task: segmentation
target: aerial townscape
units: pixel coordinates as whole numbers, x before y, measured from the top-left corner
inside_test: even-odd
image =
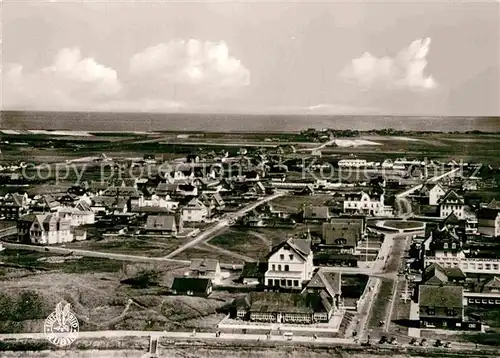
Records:
[[[500,358],[500,0],[463,1],[307,0],[122,0],[116,1],[0,0],[0,358]]]
[[[0,276],[2,311],[0,323],[6,338],[18,337],[20,341],[29,332],[40,332],[44,319],[61,299],[69,303],[80,323],[81,336],[74,347],[124,348],[127,340],[149,357],[159,354],[171,342],[207,345],[222,344],[259,349],[287,345],[296,348],[346,346],[380,350],[381,355],[397,349],[438,350],[494,350],[500,327],[500,174],[498,148],[486,149],[499,139],[496,134],[460,133],[448,134],[389,131],[363,132],[311,129],[293,133],[88,133],[76,136],[55,131],[2,130],[2,152],[0,214],[1,231]],[[478,154],[454,154],[454,144],[466,138],[477,138]],[[110,345],[101,340],[114,336],[117,341]],[[416,155],[425,149],[432,157]],[[36,350],[42,349],[32,342],[27,345]],[[27,162],[35,153],[37,161]]]

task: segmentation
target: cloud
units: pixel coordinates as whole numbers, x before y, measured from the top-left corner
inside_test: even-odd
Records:
[[[344,68],[340,75],[346,80],[356,83],[366,90],[373,87],[398,88],[404,88],[414,90],[429,90],[437,87],[437,81],[430,75],[426,75],[424,72],[427,66],[427,56],[429,52],[431,41],[429,38],[415,40],[408,46],[399,52],[394,58],[390,57],[382,57],[378,58],[370,53],[366,52],[360,57],[352,60],[350,64]]]
[[[117,95],[121,90],[121,85],[116,71],[97,62],[92,58],[83,58],[78,48],[64,48],[57,53],[52,64],[37,71],[28,72],[19,64],[11,64],[6,66],[3,78],[3,104],[5,108],[67,109],[90,109],[97,103]]]
[[[215,97],[226,97],[233,91],[248,86],[250,82],[250,71],[237,59],[231,56],[226,42],[214,42],[191,39],[187,41],[183,40],[176,40],[150,47],[131,57],[129,65],[130,73],[141,82],[152,80],[155,91],[166,87],[179,86],[180,91],[190,92],[194,90],[199,94],[201,93]]]

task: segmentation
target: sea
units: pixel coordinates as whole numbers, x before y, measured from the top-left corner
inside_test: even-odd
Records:
[[[115,113],[93,112],[39,112],[17,111],[2,111],[0,115],[0,129],[21,130],[33,130],[37,129],[52,130],[132,132],[179,131],[232,132],[295,132],[310,128],[320,129],[327,128],[342,130],[355,130],[364,131],[390,128],[398,130],[415,131],[451,132],[481,131],[486,132],[500,132],[500,117],[422,117],[400,116],[338,115],[273,115],[251,114],[204,114],[174,113],[170,114],[148,113]]]

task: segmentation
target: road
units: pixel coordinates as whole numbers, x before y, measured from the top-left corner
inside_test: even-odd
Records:
[[[157,339],[161,338],[180,339],[211,339],[231,341],[232,340],[259,341],[276,341],[287,342],[288,338],[281,335],[271,335],[268,340],[266,335],[252,334],[245,334],[223,333],[217,338],[213,332],[201,332],[193,334],[193,332],[178,332],[156,331],[88,331],[79,333],[77,338],[111,338],[134,337],[153,337]],[[311,336],[300,336],[294,335],[290,342],[305,342],[321,344],[355,344],[354,340],[350,339],[329,337],[319,337],[315,339]],[[44,333],[20,333],[16,334],[0,334],[0,340],[11,339],[41,339],[45,341],[46,337]]]
[[[227,216],[216,223],[198,235],[192,240],[186,243],[165,256],[165,258],[169,259],[179,254],[189,248],[197,245],[202,242],[207,241],[211,239],[219,232],[223,229],[231,225],[238,219],[259,206],[265,203],[273,200],[286,194],[286,191],[278,191],[272,195],[268,196],[248,205],[234,213],[227,214]]]
[[[20,244],[14,243],[2,242],[3,246],[8,249],[28,250],[32,251],[47,252],[61,254],[69,254],[71,253],[77,256],[92,257],[104,258],[124,261],[139,262],[167,262],[177,264],[190,264],[192,261],[184,260],[170,259],[162,257],[149,257],[105,252],[85,250],[68,248],[51,246],[41,246]]]

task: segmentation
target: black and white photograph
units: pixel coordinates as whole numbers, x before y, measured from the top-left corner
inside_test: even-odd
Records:
[[[500,356],[500,0],[143,0],[0,0],[0,358],[147,358],[374,358],[391,356],[397,358],[487,358]]]

